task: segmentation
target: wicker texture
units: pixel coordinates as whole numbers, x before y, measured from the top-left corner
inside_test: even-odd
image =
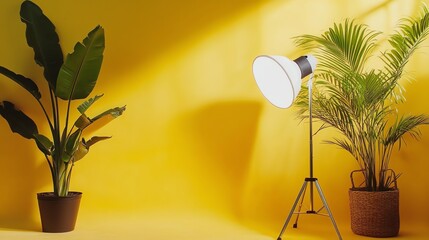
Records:
[[[399,213],[399,191],[397,190],[373,192],[352,190],[352,188],[349,192],[350,207],[351,215],[351,227],[353,232],[358,235],[374,237],[393,237],[398,235],[400,226]]]

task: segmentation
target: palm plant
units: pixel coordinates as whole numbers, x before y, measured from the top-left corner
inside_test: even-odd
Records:
[[[24,113],[16,108],[13,103],[4,100],[0,106],[0,115],[6,119],[12,131],[17,133],[26,138],[35,140],[37,146],[45,156],[51,172],[55,196],[68,196],[70,180],[74,163],[82,158],[93,144],[111,137],[96,136],[86,141],[82,136],[84,130],[93,125],[104,124],[121,115],[125,109],[125,106],[110,109],[92,118],[86,116],[86,110],[103,95],[98,95],[85,101],[78,106],[80,116],[72,125],[69,120],[72,100],[86,99],[92,91],[96,83],[102,63],[105,44],[104,29],[100,26],[95,27],[81,43],[77,43],[74,48],[74,52],[70,54],[63,61],[63,54],[54,25],[43,13],[41,9],[34,3],[26,0],[22,3],[20,13],[22,22],[26,23],[26,35],[28,45],[33,48],[35,55],[34,59],[37,64],[44,68],[44,76],[47,82],[50,97],[49,108],[44,105],[39,88],[33,80],[16,73],[4,67],[0,67],[0,73],[19,84],[33,96],[40,106],[49,126],[51,138],[39,133],[36,123]],[[64,100],[67,104],[61,104],[59,100]],[[65,109],[60,108],[65,105]]]
[[[353,20],[346,20],[330,28],[320,36],[308,35],[302,35],[295,38],[296,45],[308,50],[314,50],[314,54],[320,64],[316,71],[313,92],[312,114],[314,119],[320,120],[322,124],[320,130],[325,128],[332,127],[340,132],[343,137],[335,137],[325,142],[336,145],[350,153],[357,162],[364,176],[363,189],[369,191],[385,191],[391,189],[393,184],[399,176],[390,173],[389,166],[393,150],[396,144],[400,149],[406,134],[417,139],[420,135],[418,127],[424,124],[429,124],[429,119],[427,115],[399,115],[395,105],[405,101],[400,80],[403,76],[404,68],[413,54],[427,37],[429,30],[429,10],[424,6],[421,15],[417,18],[406,18],[401,21],[396,32],[388,38],[388,49],[380,52],[376,55],[377,37],[382,33],[371,30],[367,25],[357,23]],[[299,114],[302,118],[308,117],[308,91],[298,98]],[[373,68],[374,62],[369,63],[370,57],[374,55],[378,56],[376,64],[381,68]]]

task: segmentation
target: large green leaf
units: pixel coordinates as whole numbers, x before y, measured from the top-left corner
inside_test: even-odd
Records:
[[[85,129],[91,125],[90,129],[85,132],[91,132],[102,127],[108,123],[112,120],[121,115],[125,111],[126,107],[127,106],[122,106],[124,107],[117,107],[107,110],[91,119],[84,114],[83,113],[75,123],[75,126],[80,129]]]
[[[79,142],[77,149],[74,154],[73,157],[72,161],[75,162],[81,159],[88,153],[89,149],[89,148],[86,147],[84,143],[84,140],[80,141],[82,142]]]
[[[95,136],[90,139],[91,140],[85,141],[83,138],[81,142],[79,142],[78,146],[73,156],[73,161],[75,162],[81,159],[89,152],[89,148],[94,144],[100,141],[106,140],[111,138],[112,137],[102,136]]]
[[[126,110],[126,106],[122,106],[124,107],[117,107],[107,110],[104,112],[98,115],[91,119],[91,120],[95,122],[95,121],[105,117],[108,117],[115,118],[122,115],[122,113]]]
[[[30,79],[23,76],[15,73],[1,66],[0,67],[0,73],[14,81],[24,88],[37,99],[39,99],[41,98],[41,94],[39,90],[37,85]]]
[[[88,149],[93,145],[98,142],[112,138],[109,136],[95,136],[93,137],[89,140],[85,142],[85,145]]]
[[[45,136],[41,134],[36,134],[35,133],[34,138],[39,149],[40,150],[45,154],[48,155],[52,155],[53,148],[53,144],[51,140]]]
[[[75,121],[74,126],[75,126],[79,129],[83,129],[82,130],[91,124],[92,124],[92,120],[88,117],[87,118],[86,114],[83,114]]]
[[[7,101],[3,101],[3,104],[0,105],[0,114],[8,123],[12,131],[19,134],[25,138],[29,139],[33,139],[38,132],[37,126],[34,121],[21,111],[15,108],[13,103]]]
[[[78,147],[79,143],[79,140],[82,132],[81,130],[77,130],[69,137],[67,139],[65,145],[64,151],[62,156],[62,160],[66,163],[70,161]]]
[[[104,95],[105,94],[99,94],[101,95],[96,95],[96,96],[87,100],[83,103],[78,106],[78,111],[82,114],[84,114],[89,107]]]
[[[63,54],[59,42],[59,38],[55,30],[54,24],[44,15],[42,11],[37,5],[30,1],[24,1],[22,4],[20,13],[22,22],[26,23],[26,36],[28,45],[33,48],[35,55],[34,59],[40,66],[44,67],[44,75],[49,84],[52,89],[55,89],[58,73],[63,63]]]
[[[83,99],[87,97],[92,91],[95,85],[102,65],[103,55],[105,45],[104,30],[100,25],[94,28],[83,41],[83,44],[79,42],[75,45],[73,53],[67,55],[66,59],[59,73],[57,82],[56,95],[62,99],[66,100]]]

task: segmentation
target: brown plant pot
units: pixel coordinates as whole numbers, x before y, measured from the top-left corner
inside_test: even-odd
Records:
[[[354,234],[372,237],[393,237],[398,235],[400,226],[399,209],[399,190],[381,191],[372,192],[368,191],[362,191],[350,189],[349,192],[350,209],[351,219],[351,228]]]
[[[38,202],[42,225],[42,231],[55,233],[72,231],[74,230],[79,208],[82,192],[69,192],[68,196],[64,197],[60,197],[56,196],[51,192],[37,193]]]

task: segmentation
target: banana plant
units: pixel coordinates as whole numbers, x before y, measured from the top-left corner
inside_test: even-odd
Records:
[[[51,172],[55,196],[67,196],[74,164],[88,153],[90,147],[96,143],[110,138],[110,136],[95,136],[89,139],[82,137],[85,130],[95,123],[104,125],[122,114],[126,110],[125,106],[112,108],[92,117],[85,115],[88,109],[104,95],[101,94],[88,98],[96,84],[102,64],[105,45],[104,29],[100,26],[95,27],[82,42],[76,43],[73,52],[64,57],[54,25],[43,13],[40,7],[31,1],[27,0],[21,4],[20,13],[21,21],[26,24],[26,35],[27,43],[34,51],[34,61],[45,70],[43,74],[49,89],[49,100],[50,107],[45,106],[42,101],[42,95],[36,83],[31,79],[0,66],[0,73],[18,84],[35,98],[43,112],[50,130],[49,136],[39,132],[36,124],[30,117],[20,110],[11,101],[4,101],[0,103],[0,114],[8,123],[12,131],[19,134],[25,138],[34,140],[38,148],[44,155]],[[81,100],[82,102],[77,109],[81,115],[72,123],[70,111],[73,100]],[[64,100],[66,104],[59,103]]]

